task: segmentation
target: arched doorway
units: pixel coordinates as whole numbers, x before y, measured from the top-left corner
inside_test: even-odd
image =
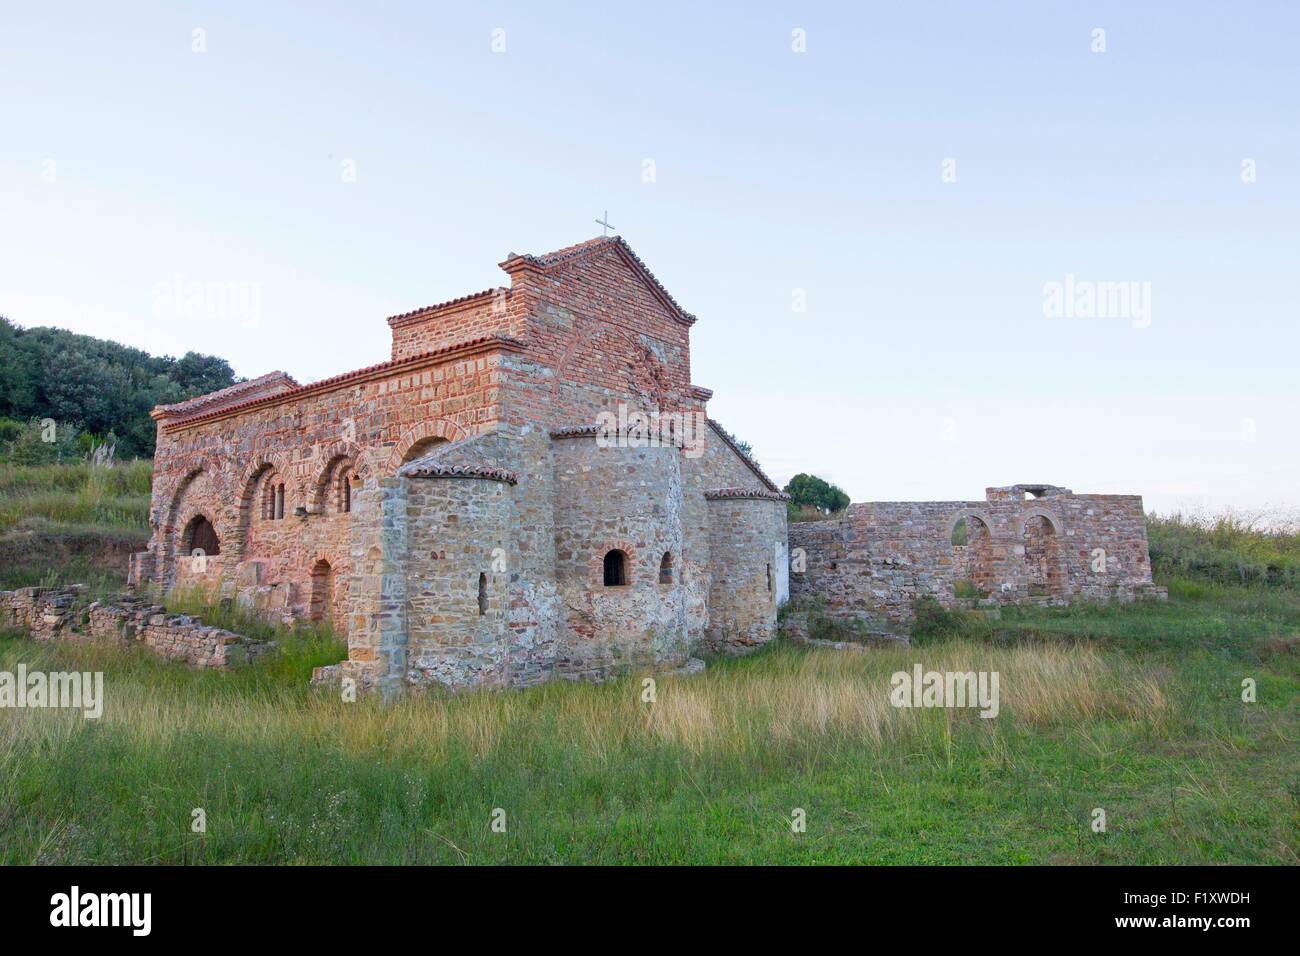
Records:
[[[1026,517],[1023,523],[1024,573],[1025,582],[1030,596],[1057,596],[1061,590],[1059,547],[1055,526],[1049,518],[1040,514],[1034,514]]]
[[[311,592],[309,612],[310,619],[315,621],[330,622],[332,618],[333,598],[333,568],[327,560],[321,559],[316,562],[311,571]]]
[[[953,584],[955,596],[961,597],[989,596],[997,586],[992,531],[984,515],[968,510],[955,517],[949,524],[949,541],[953,558]]]

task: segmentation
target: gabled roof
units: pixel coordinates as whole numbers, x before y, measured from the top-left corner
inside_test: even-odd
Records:
[[[283,371],[273,371],[216,391],[200,395],[175,403],[156,406],[151,413],[155,419],[166,416],[186,416],[212,410],[255,397],[261,397],[298,387],[297,381]]]
[[[622,237],[616,236],[598,237],[542,255],[520,254],[512,253],[499,265],[509,273],[513,264],[526,263],[546,272],[553,271],[575,261],[612,249],[640,276],[650,289],[676,319],[686,325],[692,325],[697,320],[696,316],[684,310]]]

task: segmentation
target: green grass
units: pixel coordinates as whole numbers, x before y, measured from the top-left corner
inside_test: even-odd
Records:
[[[699,678],[659,677],[656,703],[644,705],[634,676],[601,686],[554,684],[522,692],[419,697],[386,709],[370,698],[352,704],[305,684],[311,666],[341,657],[341,648],[316,635],[284,635],[283,659],[232,673],[202,673],[118,649],[0,639],[0,668],[91,669],[106,672],[107,705],[99,723],[48,711],[0,711],[0,862],[697,863],[1297,863],[1300,844],[1300,650],[1276,600],[1228,586],[1213,596],[1125,608],[1028,609],[979,634],[936,639],[916,647],[838,653],[779,644],[749,658],[716,660]],[[1002,712],[996,722],[942,711],[898,711],[885,704],[889,675],[917,662],[934,669],[996,669],[1002,674]],[[1108,833],[1092,834],[1088,815],[1097,805],[1107,809]],[[1229,628],[1222,643],[1210,640],[1204,612]],[[1243,677],[1258,681],[1259,703],[1240,702]],[[191,810],[207,812],[207,834],[190,832]],[[807,833],[789,831],[794,808],[807,811]],[[1243,625],[1217,602],[1257,612]],[[504,835],[488,826],[497,807],[507,811]]]
[[[137,460],[118,464],[112,468],[95,469],[88,464],[33,466],[0,464],[0,533],[36,518],[53,526],[134,531],[147,531],[151,472],[151,462]]]
[[[351,704],[306,682],[312,667],[344,656],[340,639],[320,628],[277,629],[181,594],[169,603],[210,623],[280,641],[280,653],[250,668],[202,673],[134,649],[67,643],[44,645],[0,634],[0,669],[103,670],[107,700],[99,722],[68,712],[0,709],[0,863],[1135,863],[1299,863],[1300,850],[1300,590],[1288,581],[1284,535],[1236,546],[1218,529],[1175,522],[1152,532],[1158,573],[1172,594],[1169,603],[1005,609],[997,616],[930,608],[912,646],[836,651],[777,643],[750,657],[715,660],[696,678],[658,677],[654,704],[643,704],[638,674],[600,686],[554,683],[522,692],[415,696],[387,709],[371,697]],[[1002,713],[990,722],[969,712],[894,709],[887,703],[890,675],[918,663],[933,670],[998,670]],[[1088,824],[1095,806],[1107,810],[1108,832],[1095,834]],[[1245,678],[1257,682],[1258,702],[1240,700]],[[191,831],[193,809],[206,811],[207,833]],[[806,811],[806,833],[790,831],[795,808]],[[490,828],[495,808],[505,810],[505,833]],[[1264,570],[1234,577],[1221,569],[1241,565]]]
[[[127,555],[148,545],[151,462],[130,460],[102,470],[87,464],[28,466],[0,463],[0,589],[87,582],[97,594],[119,590],[125,584]]]

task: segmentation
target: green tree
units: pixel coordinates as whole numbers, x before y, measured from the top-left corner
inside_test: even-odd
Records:
[[[120,458],[153,455],[156,428],[148,413],[154,407],[224,388],[237,381],[226,359],[191,352],[178,359],[155,355],[117,343],[50,327],[25,329],[0,315],[0,415],[23,422],[50,418],[97,435],[118,435]],[[39,456],[49,451],[24,444],[24,453]]]
[[[850,498],[842,489],[816,476],[804,473],[800,473],[792,478],[783,489],[790,497],[790,505],[794,509],[804,506],[811,506],[827,515],[844,509],[850,502]]]

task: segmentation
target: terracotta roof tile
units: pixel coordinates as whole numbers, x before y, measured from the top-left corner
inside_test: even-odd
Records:
[[[439,303],[422,307],[403,313],[388,317],[386,321],[391,325],[400,323],[411,318],[433,314],[443,310],[461,306],[480,299],[489,298],[499,293],[509,294],[510,290],[505,287],[496,287],[465,295]]]
[[[175,403],[156,406],[153,411],[164,414],[181,414],[218,403],[233,399],[266,386],[281,384],[286,388],[298,387],[297,381],[283,371],[273,371],[213,392],[203,394]]]
[[[781,501],[788,501],[790,496],[783,493],[766,490],[735,488],[721,488],[723,489],[705,490],[704,497],[708,500],[749,499]]]

